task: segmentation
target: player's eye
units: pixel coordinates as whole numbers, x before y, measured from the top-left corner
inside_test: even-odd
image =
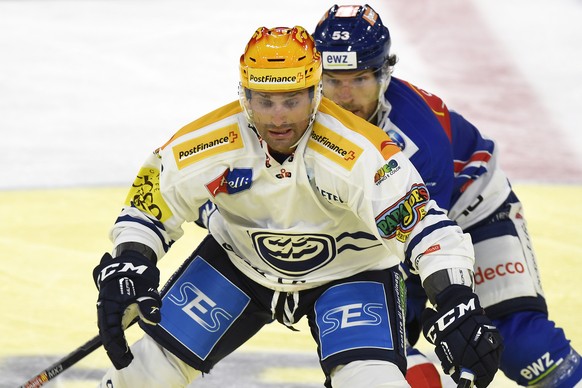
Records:
[[[295,97],[294,99],[285,100],[284,102],[284,106],[289,109],[291,109],[297,106],[299,102],[298,101]]]

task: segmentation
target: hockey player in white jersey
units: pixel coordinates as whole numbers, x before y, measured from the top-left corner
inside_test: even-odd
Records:
[[[440,98],[392,75],[396,57],[390,53],[391,38],[387,27],[383,25],[380,17],[369,5],[335,6],[328,10],[318,24],[313,35],[323,59],[323,94],[348,110],[384,129],[410,159],[421,175],[433,199],[472,237],[476,256],[476,290],[487,313],[504,337],[505,350],[502,355],[500,369],[511,379],[524,386],[570,388],[582,382],[582,367],[579,354],[571,347],[562,330],[550,321],[533,250],[528,234],[522,206],[497,162],[498,152],[494,142],[484,136],[470,123],[455,111],[449,111]],[[406,282],[409,295],[407,324],[409,341],[414,345],[420,332],[420,317],[426,301],[418,276],[410,276]],[[420,357],[417,350],[412,350],[407,378],[415,388],[440,387],[440,378],[429,368],[424,370],[414,361]]]
[[[99,333],[113,366],[104,376],[101,387],[184,387],[242,345],[265,325],[277,321],[291,328],[304,315],[308,321],[328,387],[406,387],[405,328],[405,288],[399,266],[402,261],[418,272],[435,307],[424,317],[429,336],[438,348],[448,350],[451,372],[457,375],[463,367],[474,371],[477,387],[486,387],[494,377],[503,345],[500,335],[484,313],[473,290],[474,253],[470,239],[429,196],[427,188],[410,161],[382,130],[321,97],[321,57],[311,36],[301,27],[257,28],[240,59],[240,98],[184,126],[147,159],[131,188],[123,208],[111,232],[113,252],[105,254],[93,273],[99,293],[97,306]],[[200,222],[199,211],[209,200],[216,209],[206,221],[210,233],[158,294],[159,274],[156,264],[183,233],[183,222]],[[129,348],[123,334],[123,324],[139,315],[145,336]]]

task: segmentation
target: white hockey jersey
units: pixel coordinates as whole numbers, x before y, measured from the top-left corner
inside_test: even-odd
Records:
[[[428,191],[413,165],[381,129],[357,117],[324,98],[318,109],[315,120],[300,141],[294,154],[281,164],[269,155],[267,146],[249,124],[237,101],[216,110],[185,126],[147,160],[131,188],[124,207],[111,232],[114,245],[132,240],[150,246],[160,259],[183,233],[182,223],[199,221],[201,210],[209,201],[217,207],[207,221],[209,230],[217,241],[224,247],[235,266],[251,279],[268,288],[288,292],[310,288],[363,271],[389,268],[405,260],[424,278],[435,271],[452,267],[472,270],[474,258],[470,237],[462,232],[429,197]]]

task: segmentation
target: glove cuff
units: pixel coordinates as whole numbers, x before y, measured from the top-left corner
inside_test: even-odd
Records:
[[[155,262],[154,262],[146,256],[136,250],[126,249],[121,251],[117,257],[113,258],[113,260],[129,260],[133,262],[136,262],[150,266],[155,266]]]
[[[473,298],[475,299],[475,310],[482,310],[477,295],[473,292],[471,288],[463,285],[454,284],[449,286],[439,293],[435,298],[437,311],[441,311],[449,309]]]

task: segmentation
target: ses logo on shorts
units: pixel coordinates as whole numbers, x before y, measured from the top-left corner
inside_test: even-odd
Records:
[[[248,168],[239,169],[238,167],[232,170],[226,169],[223,173],[213,180],[205,185],[208,190],[213,197],[220,193],[233,194],[250,188],[252,181],[252,169]]]
[[[371,281],[361,281],[340,284],[332,286],[325,291],[318,299],[315,304],[315,320],[318,328],[322,359],[346,351],[357,349],[374,349],[393,350],[395,345],[386,299],[386,291],[383,284]]]
[[[176,339],[191,352],[204,361],[234,322],[240,317],[250,301],[250,297],[246,294],[200,256],[196,256],[181,273],[177,279],[172,279],[169,288],[163,298],[161,307],[162,321],[159,326]]]

